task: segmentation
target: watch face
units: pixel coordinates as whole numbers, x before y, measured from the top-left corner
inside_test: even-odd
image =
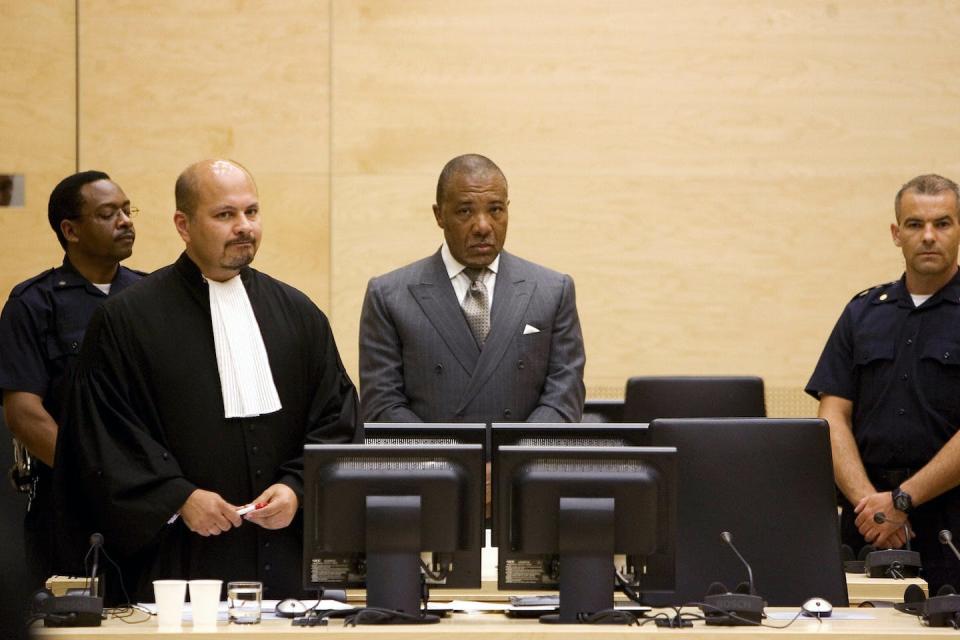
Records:
[[[909,510],[911,506],[911,500],[909,496],[900,492],[899,494],[895,496],[893,500],[895,508],[901,511],[905,512]]]

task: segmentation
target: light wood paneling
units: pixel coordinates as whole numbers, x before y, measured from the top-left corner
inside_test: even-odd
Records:
[[[429,213],[436,177],[445,160],[462,152],[482,152],[501,164],[511,184],[509,250],[575,276],[586,339],[588,390],[621,388],[630,374],[755,373],[771,387],[796,390],[804,384],[844,303],[861,288],[898,277],[903,262],[888,237],[893,194],[906,179],[929,170],[960,178],[958,112],[960,92],[949,78],[960,59],[954,36],[960,27],[960,5],[936,2],[637,2],[633,0],[454,3],[441,0],[333,0],[333,71],[332,240],[334,320],[346,362],[355,372],[357,323],[365,282],[371,277],[423,256],[442,241]]]
[[[0,208],[0,235],[4,246],[0,253],[0,299],[5,300],[13,285],[61,262],[62,251],[47,221],[47,204],[50,192],[59,180],[73,172],[75,164],[75,143],[74,4],[72,0],[52,0],[45,2],[0,2],[0,65],[3,69],[3,89],[0,93],[0,173],[20,173],[25,175],[25,207]]]
[[[208,157],[228,157],[245,164],[257,180],[264,214],[265,240],[254,266],[305,291],[321,308],[329,309],[329,160],[329,8],[327,2],[284,0],[276,2],[171,0],[160,3],[143,0],[80,0],[81,165],[102,167],[113,175],[145,213],[137,222],[139,236],[130,264],[150,270],[172,262],[183,248],[172,224],[174,179],[190,163]]]

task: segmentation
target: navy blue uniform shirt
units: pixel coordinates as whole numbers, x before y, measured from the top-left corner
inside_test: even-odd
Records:
[[[868,467],[917,469],[925,465],[952,437],[960,424],[960,276],[959,272],[954,278],[920,306],[916,308],[906,288],[905,279],[872,288],[859,294],[849,302],[833,330],[805,391],[816,398],[823,394],[838,396],[853,401],[853,433],[864,464]]]
[[[43,398],[45,408],[59,424],[62,420],[63,393],[79,353],[85,330],[91,318],[107,296],[82,276],[65,257],[62,266],[48,270],[16,286],[0,315],[0,390],[31,392]],[[111,284],[110,295],[114,295],[143,277],[143,273],[120,266]]]

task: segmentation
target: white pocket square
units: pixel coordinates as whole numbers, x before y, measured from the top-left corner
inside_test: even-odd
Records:
[[[539,329],[529,324],[526,324],[523,331],[523,335],[533,334],[535,333],[539,333],[540,331]]]

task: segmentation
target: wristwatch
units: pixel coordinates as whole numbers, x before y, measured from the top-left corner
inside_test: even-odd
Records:
[[[912,499],[910,495],[903,491],[899,486],[891,492],[894,507],[899,511],[906,513],[909,513],[913,507]]]

